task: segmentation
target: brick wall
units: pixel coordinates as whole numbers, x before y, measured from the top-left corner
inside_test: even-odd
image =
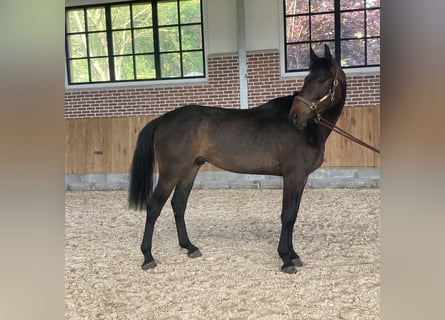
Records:
[[[373,75],[365,75],[347,76],[347,81],[348,85],[346,105],[349,106],[380,106],[380,75],[375,74]]]
[[[104,90],[67,90],[65,94],[65,119],[104,117],[121,117],[143,115],[158,115],[183,105],[193,103],[230,108],[239,108],[238,55],[208,56],[208,82],[199,84],[155,86],[134,88],[120,88]],[[278,51],[272,52],[250,52],[247,57],[248,67],[248,98],[250,107],[256,106],[278,96],[291,94],[295,90],[301,87],[303,79],[284,79],[280,77],[280,60]],[[346,106],[380,106],[380,75],[347,75],[348,85],[348,96]]]

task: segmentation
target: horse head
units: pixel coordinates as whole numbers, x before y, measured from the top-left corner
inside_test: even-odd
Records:
[[[289,113],[289,118],[292,122],[294,126],[301,130],[305,128],[308,121],[314,119],[315,121],[325,112],[334,106],[340,101],[345,99],[346,77],[343,71],[332,56],[329,47],[325,44],[324,51],[324,57],[318,57],[310,47],[310,64],[309,69],[310,73],[305,78],[301,90],[294,100]]]

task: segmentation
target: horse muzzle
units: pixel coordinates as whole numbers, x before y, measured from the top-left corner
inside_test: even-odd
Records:
[[[312,117],[311,113],[304,114],[300,115],[297,115],[297,113],[290,113],[289,118],[293,126],[297,128],[299,130],[304,130],[306,127],[308,122],[311,118]]]

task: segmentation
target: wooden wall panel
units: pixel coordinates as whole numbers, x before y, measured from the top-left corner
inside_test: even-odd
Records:
[[[327,140],[323,167],[380,167],[380,156],[376,153],[347,139],[333,131]],[[374,147],[379,148],[380,142],[380,107],[349,107],[344,109],[338,122],[337,126]]]
[[[138,134],[145,124],[155,117],[151,116],[140,116],[138,117],[108,118],[76,119],[66,121],[66,135],[65,168],[66,174],[113,173],[129,173],[131,161]],[[333,132],[327,142],[323,167],[380,167],[380,156],[375,153],[344,138]],[[357,137],[374,146],[379,147],[380,135],[380,107],[347,107],[344,111],[337,125]],[[218,170],[211,165],[205,164],[201,170]]]
[[[88,119],[66,120],[65,172],[67,174],[113,173],[129,173],[131,160],[138,134],[144,125],[154,118],[153,116],[140,116],[142,117],[118,118],[96,118]]]
[[[85,130],[86,126],[86,121],[78,120],[74,121],[66,121],[66,131],[65,160],[65,173],[81,173],[86,172],[85,163],[86,163],[85,159],[86,157],[85,152],[86,134]]]

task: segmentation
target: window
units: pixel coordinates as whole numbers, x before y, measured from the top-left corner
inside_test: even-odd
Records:
[[[66,43],[67,75],[69,84],[83,84],[128,81],[197,78],[205,77],[203,30],[201,0],[159,0],[157,1],[137,1],[78,7],[70,7],[66,9]]]
[[[290,72],[307,70],[309,65],[309,45],[316,49],[323,43],[328,44],[336,58],[343,68],[354,68],[379,66],[380,62],[380,0],[284,0],[285,36],[285,71]]]

